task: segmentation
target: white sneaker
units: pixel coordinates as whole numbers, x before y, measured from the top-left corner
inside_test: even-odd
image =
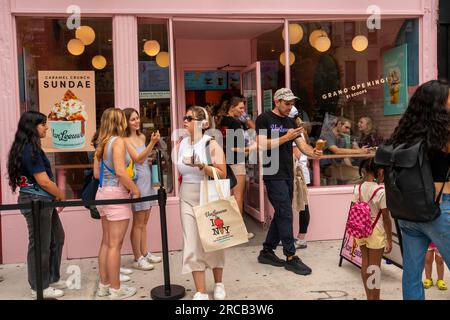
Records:
[[[209,297],[207,293],[204,293],[198,292],[194,295],[193,300],[209,300]]]
[[[50,286],[56,289],[65,289],[67,288],[67,284],[66,281],[62,280],[59,280],[59,281],[52,283],[50,283]]]
[[[307,242],[306,240],[302,240],[296,239],[295,242],[295,248],[298,249],[306,249],[307,247]]]
[[[126,282],[131,280],[131,277],[127,275],[124,274],[120,274],[120,282]]]
[[[43,297],[46,298],[58,298],[64,296],[64,292],[62,290],[56,289],[52,287],[49,287],[43,290]],[[37,294],[36,291],[32,290],[32,297],[35,298],[36,298]]]
[[[99,286],[96,294],[97,294],[98,297],[105,297],[110,295],[110,284],[106,285],[99,283]]]
[[[249,240],[255,237],[254,233],[250,232],[248,232],[248,240]]]
[[[121,285],[119,289],[115,289],[111,288],[109,290],[110,293],[109,298],[112,300],[119,300],[128,298],[136,294],[136,288],[123,285],[124,286]]]
[[[158,263],[162,261],[162,258],[153,254],[150,252],[149,251],[145,257],[148,261],[150,263]]]
[[[120,269],[120,273],[126,275],[130,275],[134,272],[131,269],[122,267]]]
[[[154,269],[154,265],[150,264],[147,259],[142,256],[139,259],[133,263],[133,268],[140,270],[146,271]]]
[[[214,300],[224,300],[226,296],[225,288],[223,283],[216,283],[214,289]]]

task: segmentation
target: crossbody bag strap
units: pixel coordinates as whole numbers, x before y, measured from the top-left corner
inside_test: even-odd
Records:
[[[437,198],[436,199],[436,204],[439,205],[440,201],[443,191],[444,187],[447,182],[450,175],[450,165],[449,168],[448,168],[444,182],[441,188]]]
[[[380,209],[372,225],[372,230],[376,225],[381,216],[382,212],[382,210]],[[385,189],[382,187],[380,187],[378,188],[373,192],[372,196],[368,202],[368,203],[371,202],[379,190]]]
[[[380,209],[377,215],[375,220],[374,221],[372,225],[372,230],[376,225],[381,216],[382,212],[382,210]]]
[[[358,201],[361,202],[361,194],[362,184],[363,183],[359,184],[359,188],[358,193],[359,191],[358,196]]]

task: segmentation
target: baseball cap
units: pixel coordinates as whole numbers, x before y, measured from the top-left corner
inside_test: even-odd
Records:
[[[281,88],[276,91],[274,95],[274,100],[279,100],[290,101],[296,99],[300,99],[294,95],[290,89],[286,88]]]

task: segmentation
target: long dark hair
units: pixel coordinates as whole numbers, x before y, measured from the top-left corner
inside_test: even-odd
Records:
[[[410,100],[408,107],[391,137],[386,143],[392,145],[397,146],[403,143],[410,146],[416,143],[420,140],[424,140],[429,151],[435,152],[441,150],[446,149],[450,139],[450,114],[447,106],[449,94],[449,83],[444,80],[431,80],[418,87]]]
[[[243,96],[234,95],[228,100],[224,102],[219,110],[217,115],[216,118],[216,123],[217,127],[220,127],[222,121],[225,116],[227,116],[229,111],[232,107],[236,107],[239,103],[244,101],[245,100]]]
[[[127,127],[125,131],[125,135],[126,137],[130,137],[131,133],[130,127],[129,127],[128,123],[133,113],[135,113],[140,117],[139,113],[136,109],[132,108],[124,108],[123,111],[125,115],[127,123]],[[140,130],[137,130],[136,133],[138,137],[140,134]]]
[[[362,160],[362,161],[359,166],[359,174],[361,178],[365,178],[369,173],[373,175],[375,179],[378,179],[378,170],[383,167],[378,165],[375,162],[373,158],[369,158]]]
[[[31,152],[32,160],[36,161],[38,153],[42,151],[40,137],[37,130],[37,126],[40,124],[45,124],[47,121],[47,117],[42,113],[35,111],[27,111],[21,115],[18,125],[18,128],[15,135],[14,141],[9,152],[7,165],[8,171],[9,184],[13,192],[14,192],[19,185],[21,180],[22,170],[22,158],[25,145],[30,144],[31,146]]]

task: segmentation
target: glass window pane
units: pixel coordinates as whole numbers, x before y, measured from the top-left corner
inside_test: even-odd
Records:
[[[148,143],[152,132],[159,130],[161,138],[157,148],[162,149],[163,159],[163,174],[164,184],[169,193],[173,191],[174,180],[172,162],[170,157],[172,149],[171,138],[172,129],[171,112],[168,41],[168,33],[167,20],[142,19],[138,19],[138,52],[139,74],[139,110],[141,118],[142,131],[145,135]]]
[[[38,71],[95,71],[95,107],[96,119],[92,119],[97,127],[103,110],[114,105],[114,80],[112,42],[112,20],[108,18],[82,18],[82,26],[90,26],[95,36],[92,43],[88,44],[88,38],[84,38],[86,44],[82,53],[78,55],[71,54],[68,50],[68,44],[70,40],[75,38],[75,30],[68,30],[66,23],[66,18],[45,18],[17,17],[16,21],[18,52],[20,99],[20,113],[30,110],[40,111],[39,98]],[[92,152],[49,152],[47,154],[55,171],[56,182],[61,189],[65,190],[67,198],[80,198],[80,192],[84,182],[84,170],[91,167]],[[100,55],[104,58],[97,57],[93,63],[93,58]],[[88,32],[87,36],[93,34]]]
[[[291,67],[291,87],[295,95],[301,98],[298,103],[301,110],[302,116],[310,120],[307,129],[312,146],[320,138],[328,141],[325,152],[327,158],[320,161],[320,180],[322,185],[347,184],[354,183],[359,178],[358,167],[364,154],[363,147],[375,148],[383,140],[390,136],[407,106],[409,96],[418,84],[418,19],[382,19],[382,29],[374,31],[368,30],[365,21],[323,21],[319,22],[295,21],[289,22],[299,24],[303,31],[303,39],[297,44],[290,46],[295,56],[295,60]],[[337,147],[347,150],[347,156],[338,156],[329,148],[330,142]],[[324,34],[310,44],[311,34],[317,30]],[[337,121],[342,116],[349,120]],[[357,152],[361,154],[350,154]]]

